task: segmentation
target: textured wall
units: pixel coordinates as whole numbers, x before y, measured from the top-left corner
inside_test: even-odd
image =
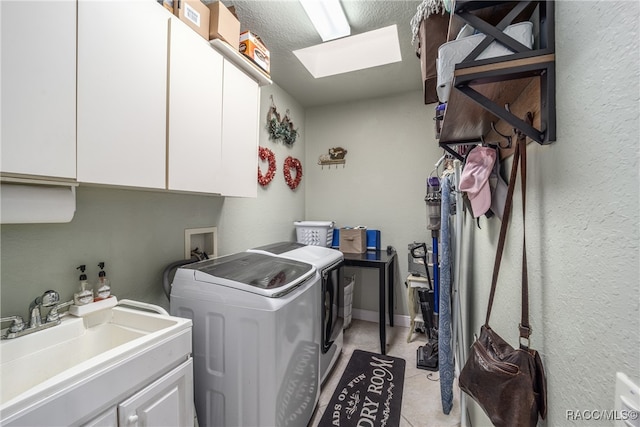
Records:
[[[606,421],[572,421],[567,419],[567,410],[613,410],[615,371],[623,371],[636,382],[640,383],[639,242],[639,189],[638,170],[639,104],[639,37],[640,7],[638,2],[556,2],[557,142],[547,146],[530,144],[528,150],[527,241],[529,264],[531,322],[533,329],[531,345],[541,352],[547,375],[549,410],[547,425],[613,425]],[[468,215],[465,224],[465,271],[463,284],[468,287],[466,309],[472,322],[467,336],[477,332],[484,319],[499,225],[499,220],[481,220],[482,230],[476,229]],[[514,199],[514,220],[510,228],[491,325],[512,343],[517,343],[520,306],[519,286],[522,222],[519,184]],[[472,408],[474,426],[490,424],[475,404]]]
[[[29,303],[48,289],[56,289],[65,301],[71,299],[78,286],[79,271],[74,269],[81,264],[86,264],[88,277],[91,283],[95,283],[99,269],[97,263],[104,260],[105,268],[112,284],[112,293],[120,298],[127,298],[168,305],[162,289],[162,272],[165,266],[184,257],[184,229],[216,225],[222,206],[223,198],[202,196],[79,186],[77,193],[77,207],[73,220],[66,224],[1,225],[1,312],[3,316],[18,314],[27,317]]]
[[[415,241],[432,241],[426,227],[426,205],[424,201],[426,190],[426,179],[441,154],[434,137],[433,123],[434,105],[425,107],[420,90],[392,97],[374,99],[353,103],[307,109],[306,130],[306,159],[308,180],[306,190],[306,218],[310,220],[335,220],[338,226],[364,225],[381,231],[382,247],[394,246],[398,252],[398,265],[395,292],[397,313],[407,313],[404,282],[407,275],[407,245]],[[347,269],[358,276],[354,296],[354,308],[378,311],[377,284],[377,271],[368,269]],[[346,164],[330,167],[317,165],[318,157],[337,145],[347,149]]]
[[[268,133],[264,127],[271,93],[283,112],[289,107],[295,124],[302,124],[305,112],[275,85],[263,89],[260,118],[260,145],[267,146],[276,152],[278,171],[270,186],[265,189],[258,188],[258,198],[247,199],[79,186],[77,193],[77,209],[73,220],[67,224],[2,225],[0,245],[1,261],[0,280],[1,312],[3,316],[17,314],[27,317],[29,302],[49,288],[58,290],[64,300],[71,299],[77,286],[79,273],[74,268],[81,264],[87,264],[89,281],[94,282],[98,271],[97,263],[104,260],[114,295],[158,304],[168,307],[168,302],[162,290],[162,273],[166,265],[184,257],[184,229],[218,226],[219,255],[242,251],[253,246],[294,238],[293,221],[304,217],[304,178],[295,193],[286,186],[282,173],[282,163],[288,154],[303,160],[304,146],[304,131],[291,150],[268,141]]]

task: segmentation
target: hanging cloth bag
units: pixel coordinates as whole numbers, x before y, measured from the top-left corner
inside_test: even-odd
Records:
[[[522,137],[517,141],[507,194],[494,265],[491,289],[485,323],[481,328],[480,336],[472,345],[470,354],[460,374],[459,381],[460,388],[477,402],[495,426],[536,426],[539,414],[543,420],[546,416],[547,403],[546,394],[546,380],[543,366],[538,352],[529,347],[530,326],[528,312],[528,287],[526,245],[524,227],[526,184],[526,139]],[[523,220],[522,296],[521,322],[519,326],[520,338],[519,348],[515,349],[490,328],[489,322],[505,240],[520,156]]]

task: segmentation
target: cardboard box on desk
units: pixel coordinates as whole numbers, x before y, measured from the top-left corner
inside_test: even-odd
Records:
[[[340,243],[339,247],[340,251],[350,253],[363,253],[367,251],[366,238],[366,229],[362,228],[341,228],[339,235]]]
[[[200,0],[174,0],[174,14],[177,16],[190,27],[208,41],[209,39],[209,26],[210,12],[208,7]]]
[[[368,229],[366,231],[366,246],[367,250],[381,250],[381,239],[380,230]],[[340,229],[334,229],[333,234],[333,240],[332,238],[331,248],[339,249],[340,245]]]
[[[210,11],[209,28],[209,40],[218,39],[223,40],[237,50],[239,49],[240,37],[240,22],[229,9],[224,6],[221,1],[218,1],[207,5]]]

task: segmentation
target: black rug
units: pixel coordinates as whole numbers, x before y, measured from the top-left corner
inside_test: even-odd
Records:
[[[404,382],[405,360],[398,358],[359,350],[355,350],[352,355],[325,411],[319,424],[320,427],[340,426],[345,427],[399,427]]]

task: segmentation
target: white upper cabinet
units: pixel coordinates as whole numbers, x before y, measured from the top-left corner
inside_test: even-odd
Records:
[[[222,150],[224,181],[224,195],[246,197],[257,197],[257,182],[260,92],[258,83],[249,77],[226,59],[224,65],[223,99]]]
[[[166,185],[167,60],[168,29],[170,14],[155,1],[127,1],[78,0],[77,136],[78,182],[165,189]],[[48,35],[38,30],[38,38],[46,39]]]
[[[171,20],[170,37],[169,80],[168,175],[168,189],[212,193],[222,193],[221,180],[222,100],[222,90],[223,58],[198,34],[174,16]]]
[[[0,0],[2,69],[1,76],[1,168],[2,173],[34,175],[58,178],[72,179],[76,177],[76,27],[76,3],[72,1],[18,1]]]

